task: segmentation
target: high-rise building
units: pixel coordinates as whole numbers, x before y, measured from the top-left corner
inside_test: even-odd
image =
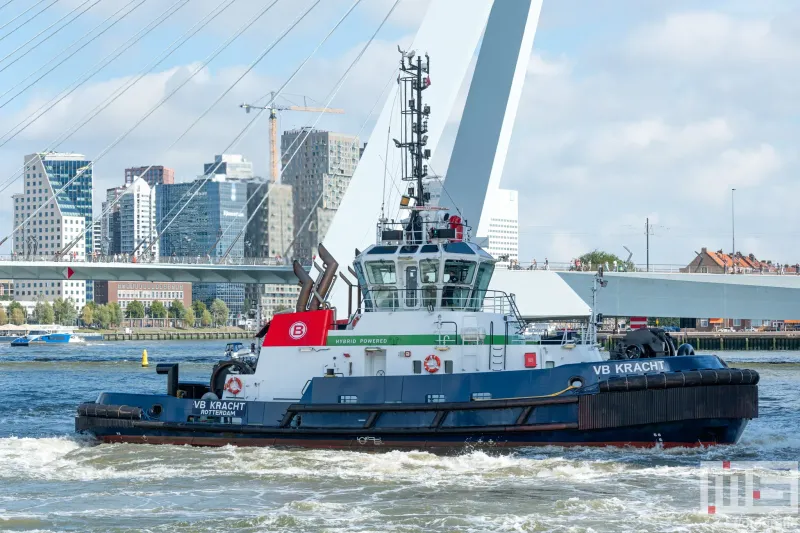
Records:
[[[135,257],[139,257],[145,254],[149,257],[158,257],[158,249],[156,223],[156,187],[150,187],[144,180],[138,180],[128,186],[128,190],[119,198],[120,238],[121,252]]]
[[[98,220],[93,222],[92,228],[93,238],[92,236],[93,244],[93,255],[102,255],[102,221]]]
[[[307,259],[316,255],[318,243],[322,242],[343,197],[360,158],[360,144],[358,136],[310,129],[285,131],[281,138],[281,145],[283,165],[282,183],[293,186],[294,225],[297,238],[293,247],[293,257]]]
[[[102,212],[101,225],[102,241],[101,245],[102,253],[108,256],[122,253],[121,238],[121,224],[119,199],[126,189],[125,187],[115,187],[106,190],[106,200],[102,204]]]
[[[160,239],[160,254],[166,261],[170,257],[194,257],[201,261],[221,257],[228,251],[227,257],[238,258],[244,257],[244,240],[243,235],[247,218],[246,204],[247,200],[247,185],[234,180],[208,181],[198,181],[156,186],[156,225]],[[244,284],[236,283],[197,283],[192,286],[193,299],[209,304],[217,297],[226,303],[234,318],[242,312],[245,295]],[[187,200],[194,194],[192,201]]]
[[[290,185],[260,181],[247,182],[248,202],[248,217],[250,221],[246,227],[244,252],[246,257],[265,258],[282,258],[288,263],[287,251],[291,245],[294,237],[292,188]],[[246,289],[246,298],[253,309],[260,303],[262,318],[268,320],[279,310],[294,307],[299,293],[299,287],[290,285],[272,284],[247,284]]]
[[[92,163],[81,154],[48,152],[27,155],[24,159],[24,188],[22,193],[13,195],[15,227],[22,226],[13,233],[13,253],[21,257],[40,256],[55,256],[61,252],[65,261],[72,259],[83,260],[93,251],[93,232],[85,230],[92,228]],[[77,308],[82,307],[91,296],[84,281],[41,281],[14,279],[14,296],[30,311],[38,299],[51,301],[57,298],[71,298]]]
[[[173,184],[175,172],[172,168],[161,166],[144,166],[125,169],[125,184],[128,185],[132,184],[136,178],[141,176],[147,184],[151,187],[164,184]]]
[[[518,261],[519,251],[519,237],[518,192],[514,190],[498,189],[488,193],[484,207],[489,217],[488,243],[487,252],[499,260],[499,264],[508,265],[510,261]]]
[[[214,179],[224,176],[224,179],[242,180],[254,178],[252,162],[246,160],[242,155],[234,154],[222,154],[214,156],[214,162],[204,164],[204,175],[214,174]]]

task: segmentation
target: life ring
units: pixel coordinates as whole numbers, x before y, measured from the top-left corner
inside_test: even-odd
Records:
[[[224,389],[234,395],[238,395],[243,389],[242,381],[237,376],[232,376],[228,378],[228,379],[224,387]]]
[[[424,367],[426,371],[432,374],[437,372],[441,367],[441,361],[439,357],[435,354],[431,354],[426,357],[424,361]]]

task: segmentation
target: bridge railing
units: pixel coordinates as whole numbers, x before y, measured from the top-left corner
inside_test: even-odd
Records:
[[[637,266],[630,267],[623,264],[613,265],[603,265],[607,272],[617,272],[621,273],[630,272],[673,273],[708,274],[721,274],[770,275],[800,275],[800,269],[796,269],[795,266],[784,267],[774,266],[760,270],[738,268],[724,272],[701,272],[688,270],[685,265],[665,264],[651,264],[649,270],[644,266]],[[550,270],[560,272],[575,271],[596,272],[598,265],[577,265],[573,262],[550,262],[546,263],[540,262],[516,262],[512,264],[503,262],[497,264],[496,269],[515,270]]]
[[[0,255],[0,262],[59,262],[67,264],[126,264],[149,265],[220,265],[243,266],[287,266],[291,264],[287,259],[271,257],[229,257],[224,258],[205,256],[171,256],[155,258],[144,258],[121,255],[107,256],[91,256],[79,259],[67,256],[56,259],[52,254],[42,256],[36,255]]]

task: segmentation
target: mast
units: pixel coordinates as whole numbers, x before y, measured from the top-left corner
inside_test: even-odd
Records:
[[[408,242],[420,244],[423,240],[423,230],[420,210],[412,207],[424,207],[431,197],[424,190],[423,179],[427,174],[428,168],[424,161],[430,158],[431,150],[425,148],[428,140],[428,118],[430,114],[430,106],[424,105],[422,93],[430,86],[429,68],[430,60],[428,55],[415,57],[415,51],[406,52],[398,48],[401,54],[400,71],[398,78],[401,96],[401,140],[394,139],[396,146],[402,149],[402,180],[410,184],[400,206],[412,208],[408,223],[405,229]],[[410,205],[410,199],[414,199],[414,206]]]

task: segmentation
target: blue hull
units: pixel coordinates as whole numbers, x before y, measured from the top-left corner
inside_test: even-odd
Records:
[[[50,333],[52,334],[36,335],[30,335],[18,338],[11,342],[11,347],[25,347],[35,345],[60,345],[69,343],[71,339],[71,333]]]
[[[298,402],[211,401],[199,399],[208,388],[201,384],[180,384],[187,397],[102,393],[97,402],[80,405],[75,428],[106,442],[131,442],[161,444],[276,446],[371,449],[492,447],[505,448],[541,445],[691,446],[736,443],[751,418],[757,417],[757,373],[728,369],[720,359],[710,356],[687,356],[634,362],[584,363],[534,371],[514,371],[461,374],[366,377],[314,378]],[[621,376],[622,390],[616,364],[638,366],[618,367],[623,372],[642,370],[639,375]],[[578,378],[582,381],[580,387],[563,389]],[[663,376],[663,387],[654,382]],[[349,403],[339,403],[346,396]]]

